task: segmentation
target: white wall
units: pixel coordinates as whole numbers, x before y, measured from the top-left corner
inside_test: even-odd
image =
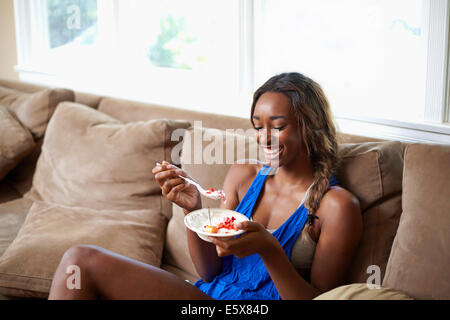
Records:
[[[17,56],[14,14],[14,0],[0,0],[0,78],[10,80],[19,80],[18,73],[14,70],[14,66],[17,65]]]

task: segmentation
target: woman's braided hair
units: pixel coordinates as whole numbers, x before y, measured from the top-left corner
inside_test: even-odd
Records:
[[[277,92],[285,94],[291,100],[291,107],[297,119],[300,132],[303,142],[306,147],[308,155],[312,161],[315,179],[308,198],[305,202],[305,206],[309,210],[308,223],[312,224],[313,219],[316,218],[315,214],[324,195],[330,189],[329,178],[334,174],[338,164],[338,147],[336,131],[329,103],[320,85],[311,79],[299,73],[282,73],[271,78],[258,89],[254,93],[251,111],[251,120],[253,115],[256,103],[261,95],[266,92]]]

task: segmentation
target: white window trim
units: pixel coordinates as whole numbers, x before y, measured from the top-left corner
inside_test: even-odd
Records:
[[[238,96],[226,102],[216,110],[207,109],[211,102],[206,99],[202,101],[196,101],[197,97],[183,96],[166,98],[162,96],[157,97],[142,93],[137,89],[129,90],[129,83],[117,83],[105,84],[99,88],[93,85],[102,81],[99,77],[89,75],[91,81],[76,80],[52,73],[38,66],[29,65],[32,46],[33,22],[31,12],[37,7],[42,6],[43,0],[28,1],[24,0],[14,0],[18,59],[18,64],[15,68],[21,81],[53,86],[63,86],[76,90],[98,94],[195,110],[220,113],[227,109],[227,115],[248,117],[252,95],[255,88],[254,81],[255,77],[254,44],[259,35],[254,27],[256,22],[259,18],[258,11],[264,0],[239,0],[240,16],[239,20],[240,26],[240,76],[239,80],[240,92]],[[428,43],[428,64],[426,82],[425,123],[414,123],[372,118],[356,117],[336,114],[337,124],[342,132],[363,136],[409,142],[438,143],[450,143],[450,67],[449,58],[450,0],[423,0],[429,13],[428,26],[425,31],[429,34]],[[117,18],[118,0],[112,0],[113,5],[106,21],[99,21],[99,27],[114,24]],[[109,39],[111,46],[115,46],[114,39]],[[105,5],[104,0],[100,0],[98,5]],[[235,109],[230,109],[227,105],[234,105]]]
[[[251,95],[254,90],[254,74],[255,70],[254,57],[254,45],[255,39],[254,18],[255,5],[253,0],[239,0],[239,52],[239,82],[240,94]]]
[[[397,140],[405,142],[437,144],[450,144],[450,126],[443,124],[414,123],[392,120],[357,117],[342,117],[336,116],[336,122],[340,131],[351,134],[376,138],[386,140]]]
[[[448,0],[432,0],[430,1],[424,1],[428,20],[426,24],[427,28],[425,31],[428,39],[427,58],[426,94],[425,101],[425,112],[424,117],[425,121],[440,124],[450,121],[447,116],[449,107],[448,100],[448,79],[449,75],[448,71],[449,51],[449,15],[450,5]]]

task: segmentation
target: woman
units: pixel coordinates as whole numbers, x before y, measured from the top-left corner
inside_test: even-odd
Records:
[[[351,193],[338,186],[333,174],[337,161],[336,131],[332,121],[328,102],[320,86],[312,80],[298,73],[286,73],[272,77],[255,92],[251,112],[251,120],[256,132],[257,141],[264,150],[269,166],[261,166],[254,164],[232,165],[224,182],[224,190],[227,196],[225,207],[246,214],[252,221],[240,223],[239,227],[247,232],[243,235],[227,242],[214,239],[212,243],[203,241],[194,232],[187,230],[189,251],[201,280],[192,285],[165,271],[94,246],[76,246],[66,252],[56,272],[48,299],[76,298],[140,299],[311,299],[344,283],[346,274],[362,234],[362,219],[358,201]],[[187,184],[178,175],[188,176],[186,172],[164,161],[152,170],[164,196],[184,209],[185,214],[202,207],[200,195],[194,186]],[[66,287],[67,275],[65,271],[68,265],[80,266],[82,289],[69,291]],[[268,174],[272,167],[278,168],[275,174]]]

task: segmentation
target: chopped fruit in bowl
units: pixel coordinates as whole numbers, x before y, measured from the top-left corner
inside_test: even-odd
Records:
[[[239,229],[235,226],[234,221],[236,221],[236,217],[224,217],[218,224],[214,226],[210,225],[204,225],[203,228],[206,232],[213,233],[218,233],[219,231],[222,233],[229,234],[230,229],[231,230],[238,231]]]
[[[216,233],[218,232],[218,228],[214,226],[204,226],[205,231],[209,233]]]
[[[246,216],[232,210],[217,208],[211,208],[211,214],[208,218],[208,209],[204,208],[192,212],[186,215],[184,220],[186,227],[197,233],[200,238],[211,243],[210,237],[216,237],[225,240],[231,239],[237,235],[242,234],[245,230],[238,229],[236,225],[241,222],[250,220]]]

